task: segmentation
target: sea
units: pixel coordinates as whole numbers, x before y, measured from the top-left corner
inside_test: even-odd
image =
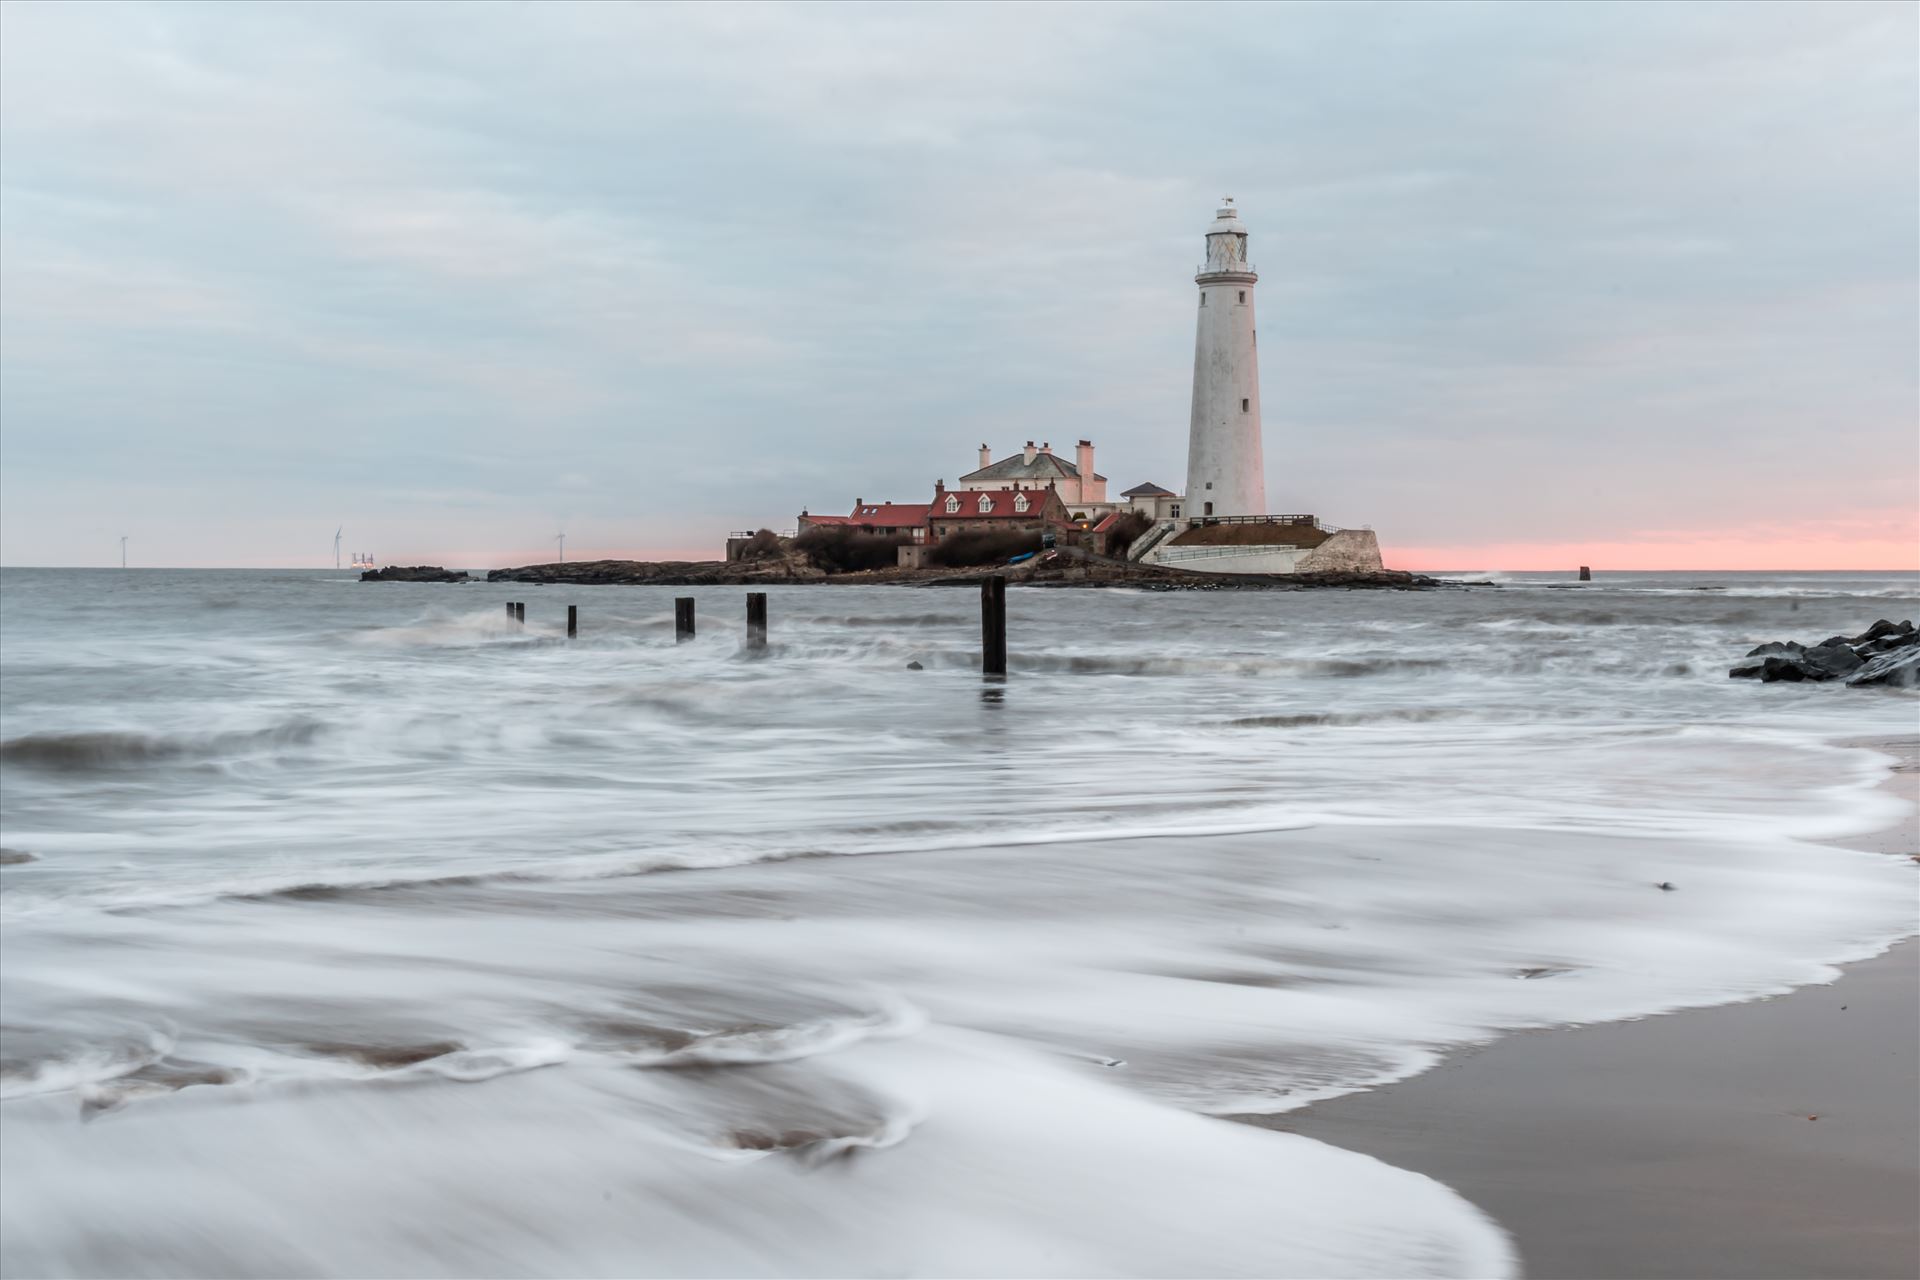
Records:
[[[1387,1084],[1512,1030],[1640,1017],[1817,984],[1919,929],[1912,862],[1840,847],[1903,816],[1882,742],[1920,730],[1915,692],[1730,681],[1727,666],[1761,641],[1822,638],[1920,614],[1916,574],[1461,574],[1472,585],[1420,591],[1184,592],[1012,588],[1005,680],[979,674],[979,593],[965,588],[773,586],[767,650],[745,648],[744,588],[697,588],[697,635],[676,644],[673,588],[364,584],[342,571],[4,570],[0,585],[0,1271],[9,1276],[1504,1276],[1521,1266],[1501,1225],[1440,1182],[1321,1142],[1231,1121]]]

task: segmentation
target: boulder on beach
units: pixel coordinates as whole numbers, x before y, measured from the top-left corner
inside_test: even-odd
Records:
[[[1810,647],[1791,640],[1759,644],[1729,670],[1729,677],[1770,682],[1822,682],[1843,679],[1849,686],[1878,685],[1912,687],[1920,683],[1920,633],[1910,620],[1897,623],[1882,619],[1857,636],[1836,635]]]
[[[1847,675],[1859,669],[1864,661],[1842,638],[1838,642],[1828,641],[1805,650],[1799,657],[1799,661],[1805,666],[1823,674],[1823,678],[1835,678]]]
[[[1801,682],[1818,676],[1810,676],[1808,668],[1798,661],[1795,655],[1780,656],[1768,655],[1755,658],[1751,657],[1737,664],[1729,670],[1729,678],[1744,678],[1757,679],[1763,682]]]
[[[1905,688],[1920,687],[1920,644],[1909,645],[1878,654],[1864,663],[1862,667],[1845,682],[1851,687],[1882,685]]]
[[[469,582],[469,575],[464,571],[451,571],[439,566],[388,566],[365,571],[359,579],[364,582],[384,582],[391,581],[414,582]]]

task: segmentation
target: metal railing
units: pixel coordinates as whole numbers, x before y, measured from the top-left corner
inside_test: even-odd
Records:
[[[1167,519],[1159,522],[1130,543],[1125,552],[1125,558],[1131,561],[1138,561],[1162,541],[1178,529],[1181,521],[1174,519]]]
[[[1317,526],[1317,518],[1310,514],[1283,514],[1277,515],[1219,516],[1206,516],[1190,517],[1189,524],[1194,526],[1253,524],[1275,524],[1301,526]]]

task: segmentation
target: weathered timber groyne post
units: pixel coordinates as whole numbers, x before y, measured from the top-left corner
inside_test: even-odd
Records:
[[[514,607],[516,620],[519,624],[524,625],[526,617],[526,607],[525,602],[515,602]]]
[[[570,639],[576,637],[578,632],[578,606],[570,604],[567,608],[567,635]]]
[[[1579,567],[1578,578],[1579,581],[1592,581],[1592,575],[1590,567],[1584,565]]]
[[[989,677],[1004,677],[1006,672],[1006,636],[1005,615],[1006,581],[1005,576],[993,575],[983,579],[981,586],[982,634],[982,673]]]
[[[751,592],[746,597],[747,649],[754,651],[763,651],[767,644],[767,595],[763,592]]]
[[[693,597],[681,597],[675,599],[675,633],[676,643],[685,642],[695,636],[695,602]]]
[[[507,602],[505,606],[507,620],[511,623],[515,621],[515,606],[513,602]]]

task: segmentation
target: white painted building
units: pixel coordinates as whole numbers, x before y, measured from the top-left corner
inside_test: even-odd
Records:
[[[1182,515],[1183,497],[1151,482],[1147,482],[1125,491],[1121,496],[1128,505],[1127,509],[1156,521],[1171,518],[1178,518]]]
[[[1228,198],[1206,235],[1207,259],[1196,276],[1199,294],[1185,509],[1185,517],[1266,515],[1254,295],[1257,276],[1247,256],[1248,233]]]
[[[1107,500],[1107,478],[1095,472],[1093,443],[1083,438],[1077,444],[1073,461],[1055,454],[1050,443],[1027,441],[1022,452],[994,462],[988,444],[979,446],[979,468],[960,477],[954,488],[963,491],[999,491],[1017,487],[1042,488],[1052,484],[1074,519],[1092,518],[1124,508],[1126,504]]]

